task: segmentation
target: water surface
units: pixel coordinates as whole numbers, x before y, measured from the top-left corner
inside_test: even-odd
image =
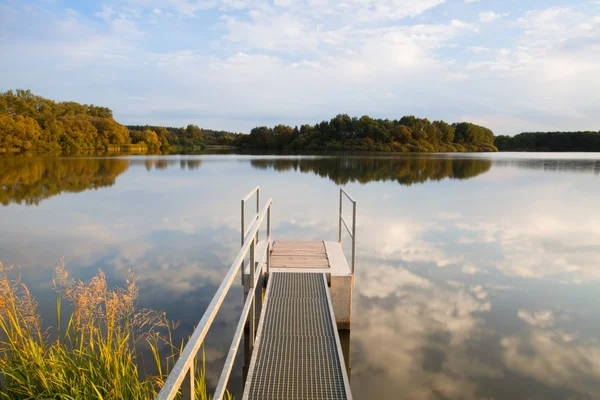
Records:
[[[273,198],[273,234],[275,239],[336,240],[338,188],[342,184],[358,201],[357,272],[353,303],[353,326],[350,338],[351,383],[355,399],[600,399],[600,314],[597,309],[600,292],[600,154],[507,154],[476,155],[361,155],[302,157],[240,156],[236,155],[91,158],[0,157],[0,262],[20,265],[23,278],[39,301],[42,316],[52,321],[53,292],[51,282],[54,268],[62,255],[72,276],[87,280],[101,267],[112,284],[122,283],[129,268],[139,276],[140,306],[164,309],[172,320],[181,320],[180,337],[190,335],[239,248],[239,199],[256,184],[262,186],[261,198]],[[218,377],[242,302],[241,289],[233,287],[205,348],[211,382]],[[239,362],[230,387],[239,396],[242,366]]]

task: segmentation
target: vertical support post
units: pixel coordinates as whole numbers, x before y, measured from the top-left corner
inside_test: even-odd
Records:
[[[258,218],[260,213],[260,187],[258,187],[256,194],[256,218]],[[257,231],[256,236],[258,242],[259,239],[259,233],[260,229],[257,229]]]
[[[194,400],[195,396],[195,392],[194,388],[195,384],[195,373],[194,369],[195,365],[195,357],[193,361],[190,366],[182,384],[182,400]]]
[[[256,261],[255,254],[256,240],[256,236],[252,240],[250,248],[250,280],[248,296],[252,296],[250,311],[249,322],[250,343],[252,347],[255,339],[255,326],[256,322],[255,311],[255,281]]]
[[[244,200],[241,200],[241,245],[243,248],[245,237],[245,204]]]
[[[270,264],[271,254],[270,253],[271,247],[271,204],[269,204],[267,212],[267,265],[267,276],[269,275],[270,271]]]
[[[341,245],[342,241],[342,215],[343,193],[341,187],[340,189],[340,198],[339,207],[338,226],[338,241]]]
[[[354,200],[353,205],[353,214],[352,235],[352,275],[354,275],[355,270],[356,248],[356,203]]]
[[[241,199],[241,247],[243,247],[245,239],[245,201]],[[241,278],[242,286],[244,283],[244,269],[242,266],[242,271]]]

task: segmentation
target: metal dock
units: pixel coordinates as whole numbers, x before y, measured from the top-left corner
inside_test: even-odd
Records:
[[[272,274],[269,280],[266,293],[263,313],[262,313],[245,388],[243,399],[260,400],[272,400],[287,399],[291,400],[320,399],[343,400],[351,398],[349,383],[346,371],[325,275],[320,273],[278,273]]]
[[[211,302],[168,377],[157,398],[161,400],[173,399],[180,395],[183,400],[194,399],[197,355],[207,333],[237,274],[241,271],[245,300],[235,333],[213,396],[216,400],[226,395],[226,388],[242,338],[245,344],[245,378],[243,399],[254,400],[341,400],[352,399],[348,370],[337,330],[350,330],[351,323],[352,289],[354,285],[356,209],[356,201],[341,188],[339,197],[338,241],[303,242],[279,240],[273,241],[271,237],[271,199],[260,211],[260,188],[256,187],[241,202],[241,237],[242,247]],[[346,228],[352,241],[352,258],[349,266],[342,249],[342,225]],[[256,212],[249,228],[245,229],[246,203],[252,196],[256,196]],[[344,196],[352,202],[352,230],[343,217]],[[266,218],[266,237],[260,241],[260,228]],[[257,301],[262,305],[258,327],[256,308]]]

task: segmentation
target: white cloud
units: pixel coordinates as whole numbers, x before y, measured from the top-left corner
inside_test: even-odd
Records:
[[[589,343],[572,343],[573,336],[559,331],[533,329],[527,337],[506,337],[501,340],[504,361],[507,367],[527,376],[531,376],[547,385],[554,387],[565,387],[572,388],[588,395],[592,396],[598,388],[595,384],[600,378],[600,345],[595,339]]]
[[[589,283],[600,280],[600,272],[595,264],[600,250],[600,229],[598,224],[599,214],[588,210],[595,210],[594,199],[581,196],[576,200],[566,194],[572,190],[569,184],[555,185],[540,184],[533,186],[529,185],[522,193],[513,193],[513,196],[518,196],[522,204],[529,204],[533,192],[536,197],[535,207],[516,205],[505,199],[501,202],[502,206],[496,208],[498,214],[493,218],[478,216],[472,220],[466,217],[454,223],[456,243],[469,245],[479,243],[487,243],[502,250],[502,258],[493,261],[493,265],[506,275],[530,279],[542,279],[571,284]],[[463,269],[466,274],[470,272],[470,264],[479,265],[476,260],[467,259]],[[588,211],[584,214],[571,213],[573,207]]]
[[[157,0],[126,0],[129,4],[140,9],[147,8],[158,8],[167,9],[186,16],[193,16],[204,10],[219,10],[223,12],[232,12],[243,10],[255,15],[265,12],[269,13],[281,10],[299,15],[322,17],[333,17],[344,20],[372,21],[389,20],[395,20],[417,16],[444,3],[446,0],[348,0],[340,2],[334,0],[308,1],[286,0],[275,0],[272,7],[269,2],[260,0],[256,1],[246,0],[170,0],[166,2]]]
[[[431,283],[425,279],[418,276],[404,269],[398,268],[394,268],[390,265],[383,264],[371,266],[369,268],[361,278],[361,286],[360,293],[368,297],[378,297],[382,298],[387,297],[393,294],[401,295],[407,288],[431,288]],[[386,277],[386,279],[377,279],[377,277]]]
[[[80,11],[35,7],[37,15],[4,5],[0,33],[11,38],[0,44],[1,53],[12,55],[1,60],[3,87],[28,86],[43,95],[65,99],[87,98],[91,102],[112,107],[116,117],[126,123],[144,122],[162,124],[210,123],[226,129],[247,129],[258,124],[280,122],[292,124],[311,122],[342,112],[397,118],[399,112],[452,121],[466,117],[489,126],[499,134],[541,129],[589,129],[600,123],[596,110],[600,104],[600,83],[594,78],[600,62],[598,16],[568,8],[526,11],[509,28],[515,30],[495,48],[487,33],[463,21],[431,18],[427,11],[444,6],[442,0],[414,1],[410,0],[288,1],[247,1],[129,0],[126,6],[109,0],[90,17]],[[506,15],[491,11],[480,14],[486,22]],[[43,32],[43,42],[33,33],[23,31],[22,26],[30,26]],[[211,9],[219,17],[204,16],[198,24],[201,11]],[[131,103],[125,99],[133,94],[148,100]],[[483,38],[481,44],[472,41],[478,34]]]
[[[540,215],[534,215],[506,228],[502,233],[500,241],[505,251],[504,260],[498,264],[499,268],[507,274],[531,278],[553,277],[562,281],[573,283],[579,283],[600,280],[600,271],[597,270],[595,261],[596,248],[600,238],[600,229],[591,221],[570,222]]]
[[[481,272],[481,269],[472,264],[468,264],[468,263],[464,265],[461,270],[463,273],[473,275],[478,273]]]
[[[489,23],[501,18],[502,18],[503,14],[499,14],[492,11],[486,11],[488,12],[483,12],[479,14],[479,20],[484,23]]]
[[[358,270],[354,316],[352,331],[354,343],[365,350],[361,354],[361,360],[352,367],[353,382],[358,382],[354,393],[356,397],[386,398],[401,391],[404,397],[415,399],[428,399],[435,395],[448,398],[477,399],[475,379],[483,377],[492,378],[500,376],[501,372],[468,355],[466,349],[468,341],[472,342],[482,337],[485,333],[480,315],[489,311],[491,306],[481,288],[450,288],[441,286],[402,269],[387,265],[380,265],[374,270],[368,269]],[[439,363],[427,369],[427,354],[438,355]],[[376,288],[380,288],[383,281],[385,286],[384,293],[377,293]],[[392,301],[386,302],[386,296],[394,296]],[[369,346],[368,343],[378,343],[378,346]]]
[[[554,316],[551,310],[543,310],[537,311],[532,314],[525,310],[518,310],[518,317],[529,324],[541,328],[548,328],[554,326]]]
[[[361,225],[362,232],[372,232],[372,235],[366,235],[362,245],[374,252],[386,258],[397,258],[407,263],[432,263],[439,267],[444,267],[461,262],[463,258],[459,255],[449,255],[443,249],[424,239],[420,236],[428,229],[422,225],[405,221],[398,221],[392,225],[379,222],[371,218],[368,223]]]
[[[469,49],[468,50],[476,54],[484,53],[488,53],[492,51],[493,50],[487,47],[477,46],[471,46],[467,48]]]

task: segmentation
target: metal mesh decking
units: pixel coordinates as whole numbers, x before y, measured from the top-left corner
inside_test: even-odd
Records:
[[[352,399],[348,387],[348,382],[331,309],[327,285],[322,273],[272,273],[269,279],[265,302],[258,329],[257,338],[244,393],[244,399],[261,400],[316,400],[320,399],[341,400]]]

